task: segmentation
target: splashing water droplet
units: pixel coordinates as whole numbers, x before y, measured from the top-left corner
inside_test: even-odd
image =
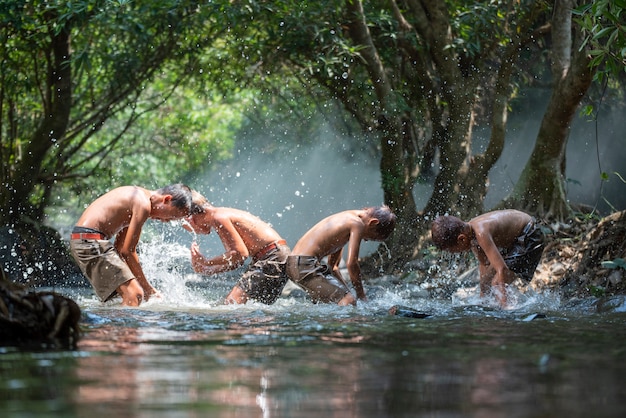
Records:
[[[197,242],[197,234],[192,226],[186,219],[181,219],[180,222],[182,226],[186,226],[190,229],[187,230],[193,235],[193,242]]]

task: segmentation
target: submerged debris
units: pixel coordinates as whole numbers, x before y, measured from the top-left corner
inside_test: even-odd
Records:
[[[395,305],[390,308],[388,312],[390,315],[394,315],[403,317],[418,318],[425,318],[431,316],[431,314],[419,311],[412,308],[398,305]]]
[[[25,287],[7,280],[3,270],[0,279],[0,344],[5,344],[21,346],[38,346],[48,348],[75,348],[79,337],[79,323],[81,311],[78,305],[70,299],[54,292],[37,292],[29,290]]]

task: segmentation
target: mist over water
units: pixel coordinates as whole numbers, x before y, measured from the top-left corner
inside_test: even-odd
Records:
[[[347,145],[328,132],[327,128],[321,127],[312,145],[296,145],[277,154],[269,155],[253,150],[254,146],[241,145],[227,165],[194,174],[189,179],[189,184],[201,192],[216,206],[229,206],[249,211],[269,223],[293,246],[306,231],[324,217],[340,211],[378,205],[383,203],[378,155],[373,156],[362,150],[346,151]],[[569,202],[596,206],[604,214],[626,208],[626,186],[614,172],[626,178],[626,149],[623,145],[626,122],[621,108],[607,109],[599,113],[596,133],[596,123],[581,114],[575,117],[567,147],[566,184]],[[511,192],[531,154],[548,100],[544,91],[529,91],[523,103],[517,104],[509,119],[505,148],[502,156],[490,173],[490,183],[484,206],[487,211]],[[423,208],[432,194],[432,185],[417,183],[413,192],[418,210]],[[478,127],[475,131],[474,152],[482,152],[489,137],[489,129]],[[222,246],[216,237],[203,241],[202,247],[219,252]],[[361,255],[369,254],[377,248],[377,243],[363,243]],[[609,174],[609,180],[602,183],[601,172]],[[359,139],[353,138],[344,141],[358,145]],[[267,138],[262,138],[259,143],[267,143]]]
[[[626,210],[626,186],[614,172],[626,178],[626,150],[625,143],[626,121],[623,108],[603,106],[595,123],[590,116],[576,115],[573,121],[566,152],[566,189],[569,202],[576,204],[585,204],[599,209],[603,216],[614,210]],[[509,118],[505,147],[502,156],[490,171],[490,185],[485,201],[485,208],[491,208],[511,192],[531,154],[549,98],[544,90],[528,90],[526,96],[525,103],[517,103]],[[483,151],[489,136],[489,127],[476,130],[475,148]],[[603,182],[601,175],[603,171],[609,175],[608,181]]]
[[[292,247],[305,232],[319,221],[336,212],[383,204],[383,199],[378,161],[364,155],[348,156],[339,149],[337,144],[320,143],[312,147],[298,146],[279,156],[239,152],[238,156],[227,166],[194,175],[189,181],[189,185],[200,192],[215,206],[232,207],[248,211],[272,225]],[[202,247],[214,251],[223,251],[218,238],[198,237]],[[366,254],[376,248],[378,244],[363,242],[361,253]]]

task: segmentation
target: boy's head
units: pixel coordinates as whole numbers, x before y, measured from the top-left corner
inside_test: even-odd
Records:
[[[170,203],[177,208],[182,209],[189,211],[191,210],[192,203],[192,199],[191,190],[188,186],[181,183],[177,183],[166,186],[157,190],[156,193],[163,196],[167,195],[171,196]]]
[[[396,216],[387,205],[382,206],[364,208],[370,218],[370,219],[378,221],[373,223],[373,239],[380,241],[384,241],[390,236],[394,229],[396,224]]]
[[[151,199],[153,206],[153,218],[165,221],[168,220],[179,219],[189,215],[192,211],[192,202],[191,189],[183,184],[179,183],[166,186],[155,191]]]
[[[192,202],[192,209],[190,215],[200,214],[205,212],[206,208],[211,207],[211,205],[208,201],[203,195],[193,189],[191,192]]]
[[[464,234],[467,226],[465,222],[458,218],[453,216],[445,215],[436,218],[433,222],[431,228],[431,237],[436,247],[443,250],[455,252],[465,249],[459,248],[459,237]]]
[[[210,225],[206,223],[206,217],[201,215],[206,214],[207,208],[213,207],[204,196],[195,190],[191,190],[192,202],[192,209],[190,215],[186,217],[187,225],[183,225],[183,228],[191,232],[205,234],[209,234],[211,230]]]

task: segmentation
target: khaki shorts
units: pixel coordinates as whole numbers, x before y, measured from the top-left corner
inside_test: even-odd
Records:
[[[70,241],[70,250],[80,269],[90,282],[100,300],[104,302],[115,296],[118,287],[130,280],[135,278],[129,267],[121,258],[110,241],[106,240],[96,240],[76,239]]]
[[[306,256],[291,256],[287,257],[286,270],[288,277],[298,285],[307,291],[308,294],[315,303],[321,302],[326,303],[333,302],[338,303],[350,290],[331,273],[330,269],[327,265],[320,263],[316,257]]]

